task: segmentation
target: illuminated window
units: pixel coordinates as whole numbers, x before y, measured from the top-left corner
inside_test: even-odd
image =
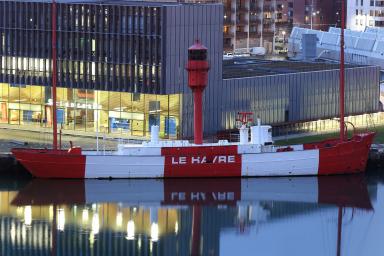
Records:
[[[374,21],[372,20],[369,21],[369,26],[374,26]]]
[[[83,78],[84,64],[83,62],[79,62],[79,67],[80,65],[79,69],[80,68],[79,72],[80,70],[80,77],[81,81]]]
[[[95,53],[96,49],[96,40],[94,39],[92,39],[92,49],[93,55]]]
[[[21,87],[20,88],[20,97],[19,102],[22,103],[30,103],[31,89],[31,87],[29,86],[23,86]]]
[[[8,101],[9,87],[9,85],[5,83],[0,83],[0,101]]]
[[[122,111],[129,112],[133,111],[132,110],[132,97],[131,93],[127,93],[123,92],[121,94],[121,105]]]
[[[31,96],[30,103],[33,104],[40,104],[44,103],[44,91],[42,86],[30,86],[31,90]]]
[[[14,102],[19,103],[20,99],[20,87],[17,85],[11,85],[9,88],[9,102]]]
[[[101,109],[106,110],[108,110],[109,93],[106,91],[98,91],[97,98],[98,96],[98,103]]]
[[[96,66],[95,62],[92,62],[91,65],[91,70],[92,80],[95,80],[96,70]]]
[[[110,92],[109,95],[109,105],[108,109],[110,110],[117,111],[121,111],[121,93],[119,92]]]

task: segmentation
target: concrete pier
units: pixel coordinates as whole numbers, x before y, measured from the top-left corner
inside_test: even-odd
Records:
[[[384,144],[372,144],[371,149],[369,155],[369,164],[375,166],[379,167],[384,166]]]
[[[16,160],[12,155],[11,153],[3,152],[1,153],[0,154],[0,175],[3,176],[7,176],[26,177],[31,176]]]
[[[11,154],[12,153],[0,153],[0,171],[6,170],[7,169],[12,166],[16,164],[16,160],[14,158]]]

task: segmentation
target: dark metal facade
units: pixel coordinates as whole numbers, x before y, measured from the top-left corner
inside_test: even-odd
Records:
[[[206,119],[210,115],[209,122],[204,118],[204,132],[206,132],[218,129],[219,116],[217,107],[220,101],[222,81],[223,35],[222,29],[223,25],[223,6],[220,4],[184,4],[186,5],[171,6],[167,7],[164,18],[164,27],[167,32],[164,40],[164,57],[165,63],[163,63],[166,86],[166,93],[172,94],[177,93],[183,93],[182,101],[181,116],[182,120],[181,133],[184,137],[193,135],[193,99],[191,91],[188,85],[188,74],[185,68],[188,58],[187,48],[193,44],[196,39],[200,39],[203,45],[208,48],[208,59],[210,66],[208,77],[208,85],[204,92],[203,101],[204,102],[203,111]],[[205,124],[214,125],[208,129]]]
[[[313,121],[321,119],[329,119],[339,116],[339,70],[324,70],[322,71],[297,73],[223,80],[223,92],[221,96],[223,104],[219,107],[221,115],[221,122],[218,127],[223,130],[235,127],[236,112],[240,111],[251,111],[257,116],[261,117],[263,123],[270,124],[279,124],[297,122]],[[368,113],[379,112],[379,67],[375,66],[362,66],[346,68],[345,101],[345,110],[347,116]],[[209,122],[209,116],[206,120]]]
[[[161,25],[164,8],[160,5],[141,4],[131,5],[88,3],[72,3],[58,2],[57,7],[57,27],[58,85],[62,87],[116,91],[122,91],[144,93],[164,93],[164,84],[162,80],[162,38],[164,32]],[[0,1],[0,34],[1,38],[0,57],[2,55],[0,81],[16,84],[50,85],[51,51],[51,3],[39,2]]]

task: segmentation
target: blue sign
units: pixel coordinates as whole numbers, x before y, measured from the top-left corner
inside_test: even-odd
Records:
[[[165,117],[165,135],[168,136],[176,136],[177,134],[176,118],[171,116],[169,117]]]

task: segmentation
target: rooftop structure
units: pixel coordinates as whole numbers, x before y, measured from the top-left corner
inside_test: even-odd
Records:
[[[307,72],[321,71],[330,70],[336,70],[340,69],[339,64],[328,61],[290,61],[292,60],[280,61],[266,60],[249,57],[250,58],[240,58],[228,60],[223,60],[223,78],[225,79],[247,77],[251,77],[271,75],[276,75],[296,73]],[[346,68],[353,67],[357,67],[357,65],[346,65]]]
[[[367,65],[377,65],[384,69],[384,28],[374,28],[368,27],[363,31],[355,31],[347,29],[345,31],[345,61],[348,63]],[[290,57],[300,57],[302,54],[302,34],[316,34],[317,38],[317,58],[329,59],[334,60],[339,60],[340,45],[340,29],[332,27],[327,31],[312,30],[308,29],[295,27],[290,34],[288,51]]]

